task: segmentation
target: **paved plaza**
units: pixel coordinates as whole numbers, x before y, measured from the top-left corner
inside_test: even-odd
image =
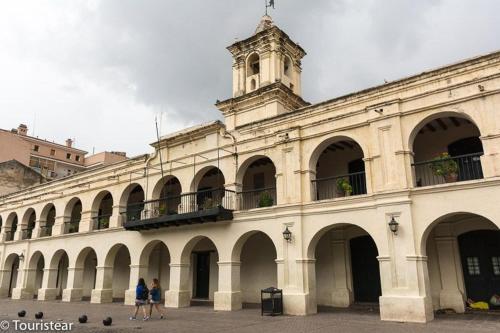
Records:
[[[116,303],[112,304],[90,304],[86,302],[66,303],[51,302],[0,300],[0,321],[8,320],[11,326],[6,332],[14,332],[12,319],[17,319],[17,312],[24,309],[28,312],[24,321],[34,322],[34,314],[39,311],[44,311],[44,321],[74,322],[73,332],[193,332],[246,332],[250,333],[279,332],[293,333],[297,332],[371,332],[444,332],[500,332],[500,314],[480,313],[469,313],[462,315],[440,315],[433,322],[426,324],[412,324],[380,321],[377,311],[367,308],[363,308],[351,310],[333,310],[306,317],[283,316],[275,317],[261,317],[259,309],[248,309],[232,312],[216,312],[209,306],[198,306],[182,309],[168,309],[167,319],[159,320],[157,316],[146,322],[141,320],[133,321],[128,320],[132,307]],[[102,324],[102,319],[110,315],[113,319],[113,325],[105,328]],[[79,324],[77,319],[80,314],[87,314],[90,321],[86,324]]]

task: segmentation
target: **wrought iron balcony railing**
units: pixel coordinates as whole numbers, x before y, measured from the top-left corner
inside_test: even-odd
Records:
[[[125,223],[129,222],[145,220],[166,216],[179,215],[209,210],[219,207],[229,210],[234,210],[234,206],[235,192],[227,189],[209,189],[196,192],[187,193],[176,196],[171,196],[156,200],[147,201],[135,204],[129,205],[125,214]]]
[[[417,187],[421,187],[454,182],[471,180],[482,179],[483,175],[480,157],[484,154],[482,153],[478,153],[431,160],[414,163],[412,165],[414,172]]]
[[[239,210],[247,210],[257,208],[268,207],[273,206],[277,204],[276,187],[270,187],[268,188],[264,188],[252,190],[246,190],[238,193],[239,201]]]
[[[103,214],[105,215],[100,215],[92,218],[93,226],[93,230],[100,230],[109,228],[109,225],[110,219],[112,215],[110,214]]]
[[[10,230],[12,231],[5,231],[5,241],[12,241],[14,240],[15,230],[14,231]]]
[[[66,222],[64,224],[65,234],[77,233],[79,230],[79,228],[80,220],[74,220]]]
[[[40,227],[40,237],[47,237],[52,236],[52,233],[53,225],[45,225]]]
[[[331,199],[355,195],[367,194],[366,185],[366,176],[364,171],[361,172],[351,173],[343,175],[312,180],[312,187],[314,199],[319,200]]]

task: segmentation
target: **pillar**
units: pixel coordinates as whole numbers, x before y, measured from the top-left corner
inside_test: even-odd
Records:
[[[125,291],[125,298],[124,305],[134,305],[136,297],[136,286],[140,277],[144,278],[147,272],[148,266],[146,265],[134,264],[130,264],[130,270],[129,289]]]
[[[55,217],[55,221],[52,230],[52,235],[54,236],[61,235],[65,233],[65,223],[64,223],[67,219],[69,222],[69,216],[68,218],[64,216],[57,216],[59,217]]]
[[[189,283],[190,279],[189,278],[190,264],[186,263],[170,263],[170,286],[169,290],[165,292],[166,307],[178,308],[190,306],[191,293]]]
[[[116,205],[112,207],[112,215],[110,218],[109,224],[109,228],[118,228],[123,226],[123,216],[122,212],[126,212],[126,206]]]
[[[51,300],[55,300],[57,296],[58,290],[56,287],[57,283],[57,279],[58,269],[56,268],[45,268],[42,281],[42,287],[38,291],[38,300],[45,301]]]
[[[96,281],[95,288],[91,294],[91,303],[111,303],[113,299],[112,279],[113,275],[113,266],[102,266],[100,267],[96,267]]]
[[[36,268],[34,269],[18,269],[17,283],[16,287],[12,291],[12,299],[27,299],[25,300],[33,299],[34,295],[33,289],[35,284],[36,272]],[[29,274],[34,272],[35,274]]]
[[[349,307],[353,302],[353,293],[350,284],[350,274],[348,274],[348,265],[350,265],[347,259],[346,242],[342,229],[337,231],[332,231],[332,236],[331,247],[333,259],[333,281],[334,289],[331,296],[331,304],[335,307]]]
[[[240,270],[241,262],[223,262],[219,261],[218,264],[219,268],[218,291],[214,293],[214,310],[221,311],[230,311],[242,309],[242,298],[240,286]]]
[[[81,214],[81,218],[79,222],[79,225],[78,232],[88,232],[93,230],[94,228],[94,220],[91,215],[92,215],[92,211],[83,211]]]
[[[67,284],[66,289],[63,290],[62,299],[63,302],[68,302],[81,301],[83,293],[82,287],[83,283],[83,273],[84,267],[68,267],[68,271]]]
[[[440,236],[435,238],[439,266],[439,270],[441,277],[440,308],[449,308],[453,309],[458,313],[465,313],[465,305],[464,301],[465,297],[459,287],[459,282],[458,277],[460,274],[457,269],[456,263],[458,258],[456,256],[456,238],[452,236]]]

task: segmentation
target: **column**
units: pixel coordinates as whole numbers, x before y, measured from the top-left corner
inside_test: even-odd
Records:
[[[54,236],[61,235],[65,233],[65,221],[69,221],[69,217],[61,216],[57,216],[59,217],[55,217],[55,221],[53,226],[52,229],[52,235]]]
[[[112,279],[113,271],[113,266],[102,266],[100,267],[96,267],[96,284],[94,289],[91,294],[91,303],[111,303],[113,299]]]
[[[353,293],[351,289],[349,281],[350,279],[347,268],[350,264],[347,260],[346,242],[342,229],[337,231],[332,231],[332,238],[331,245],[333,260],[333,281],[334,289],[332,293],[332,305],[336,307],[349,307],[353,301]]]
[[[230,311],[242,309],[242,297],[240,287],[240,270],[241,262],[222,262],[218,261],[219,268],[218,291],[214,293],[214,310],[219,311]]]
[[[42,281],[42,287],[38,291],[38,300],[45,301],[51,300],[55,300],[57,296],[58,290],[56,287],[58,270],[57,268],[45,268]]]
[[[78,232],[88,232],[93,230],[93,226],[92,211],[85,211],[81,213],[81,218],[79,222],[79,225]]]
[[[21,269],[21,267],[18,271],[17,282],[16,288],[12,289],[12,299],[27,299],[25,300],[33,299],[34,295],[33,289],[35,282],[34,280],[36,275],[36,269]]]
[[[165,292],[166,307],[178,308],[190,306],[190,300],[191,298],[189,282],[189,274],[190,264],[186,263],[170,263],[170,286],[169,290]]]
[[[449,236],[440,236],[435,238],[439,266],[439,270],[441,277],[440,306],[440,308],[449,308],[453,309],[458,313],[465,313],[465,298],[459,287],[459,282],[458,277],[460,273],[458,272],[456,262],[457,262],[456,253],[456,241],[455,237]]]
[[[130,270],[129,289],[125,291],[125,298],[124,305],[134,305],[136,297],[136,286],[139,278],[144,278],[146,275],[148,269],[148,265],[132,264],[130,266]]]
[[[46,221],[40,219],[35,221],[35,226],[33,230],[32,231],[32,239],[39,238],[41,235],[41,228],[42,224],[45,225]]]
[[[67,284],[66,289],[63,290],[62,297],[62,302],[68,302],[81,301],[83,293],[82,287],[83,283],[83,273],[84,267],[68,267],[68,271]]]
[[[123,217],[122,212],[126,212],[126,206],[115,205],[112,209],[112,215],[110,218],[109,224],[109,228],[118,228],[123,226]]]

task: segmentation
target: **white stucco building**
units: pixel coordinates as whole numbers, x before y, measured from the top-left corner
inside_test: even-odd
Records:
[[[285,313],[297,315],[314,314],[322,306],[348,307],[355,302],[379,302],[382,320],[426,322],[433,319],[433,309],[450,308],[463,313],[466,297],[486,301],[500,286],[500,53],[493,53],[312,105],[301,97],[301,61],[306,52],[268,18],[264,17],[253,35],[228,47],[233,57],[233,98],[217,103],[225,122],[213,122],[171,134],[152,144],[155,153],[87,171],[0,198],[0,296],[26,299],[74,301],[83,299],[95,303],[121,301],[132,305],[137,278],[160,278],[167,307],[186,307],[194,301],[213,302],[214,310],[237,311],[243,304],[260,302],[260,289],[273,286],[283,289]],[[283,231],[290,230],[292,239],[284,239]],[[390,229],[390,221],[398,224],[396,233]]]

